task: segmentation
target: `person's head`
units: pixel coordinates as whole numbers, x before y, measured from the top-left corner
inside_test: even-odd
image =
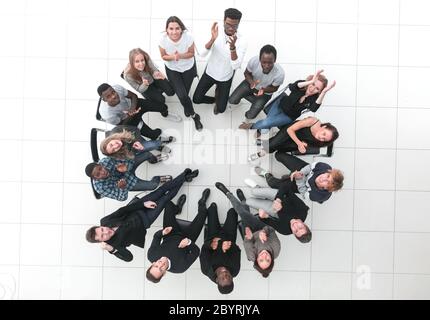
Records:
[[[108,177],[109,175],[109,171],[103,166],[97,163],[93,162],[93,163],[88,164],[85,169],[85,172],[88,177],[98,180],[99,179],[104,179]]]
[[[273,270],[274,264],[274,260],[271,253],[270,252],[266,250],[261,250],[263,251],[260,251],[256,258],[254,262],[254,268],[260,273],[261,273],[264,278],[268,277],[272,270]]]
[[[124,143],[132,143],[134,140],[134,135],[128,131],[124,130],[119,133],[115,133],[104,139],[100,144],[100,149],[103,154],[109,156],[119,159],[125,159],[123,158],[134,159],[134,154],[126,148],[123,149]]]
[[[232,292],[234,288],[233,278],[230,272],[227,268],[223,267],[219,267],[216,271],[216,282],[218,286],[218,289],[221,294],[227,294]]]
[[[312,238],[312,233],[306,224],[300,219],[292,219],[291,218],[290,223],[291,230],[294,235],[300,242],[305,243],[310,242]]]
[[[172,16],[167,19],[166,24],[166,30],[165,30],[168,36],[171,40],[176,42],[177,41],[181,38],[183,31],[187,29],[182,21],[176,16]]]
[[[320,74],[319,74],[317,79],[314,84],[311,84],[306,87],[306,95],[309,96],[321,93],[323,89],[327,86],[328,81],[326,77],[324,75]],[[308,81],[312,80],[313,76],[314,75],[309,75],[306,79],[306,81]]]
[[[324,142],[324,144],[328,145],[334,142],[339,136],[339,134],[337,128],[330,123],[323,123],[322,125],[321,123],[321,128],[316,132],[315,137],[318,141],[323,142]]]
[[[141,77],[139,74],[139,72],[143,71],[147,72],[151,72],[150,68],[148,64],[149,58],[150,60],[148,53],[139,48],[134,48],[136,49],[132,49],[129,53],[129,67],[127,71],[126,70],[127,74],[131,75],[133,79],[134,79],[140,83],[142,82]]]
[[[263,73],[268,74],[273,68],[277,58],[277,52],[275,47],[271,45],[267,45],[263,46],[260,51],[259,59],[263,70]]]
[[[118,94],[109,84],[105,83],[103,83],[98,87],[97,91],[99,95],[102,99],[105,102],[110,106],[115,106],[120,103],[120,98]]]
[[[231,36],[235,34],[237,32],[242,15],[242,13],[238,10],[234,8],[229,8],[225,10],[224,15],[224,31],[226,35]]]
[[[151,265],[147,270],[146,274],[146,278],[150,281],[154,283],[158,283],[165,274],[166,274],[168,266],[168,261],[167,257],[161,257],[161,258],[151,264]]]
[[[91,243],[105,242],[111,239],[115,233],[116,232],[112,229],[108,227],[101,226],[97,227],[98,226],[92,226],[86,233],[86,240]]]
[[[331,169],[326,172],[327,173],[320,174],[320,175],[316,177],[315,182],[318,188],[321,189],[327,190],[331,192],[337,191],[341,189],[343,185],[344,176],[343,175],[341,171],[337,169]]]

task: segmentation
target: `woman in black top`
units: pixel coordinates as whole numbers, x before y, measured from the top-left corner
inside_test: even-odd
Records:
[[[323,70],[319,70],[315,75],[308,76],[306,80],[299,80],[293,83],[289,84],[288,89],[291,91],[289,95],[286,95],[281,98],[274,101],[271,106],[266,118],[255,123],[244,123],[238,128],[245,129],[269,129],[273,127],[279,127],[289,124],[299,117],[303,112],[308,111],[316,112],[322,103],[326,93],[335,86],[336,82],[334,81],[329,85],[327,85],[328,81],[324,75],[322,75]]]
[[[298,150],[301,154],[306,153],[307,148],[314,147],[324,147],[333,143],[339,136],[337,129],[330,123],[321,123],[321,121],[314,117],[307,117],[307,118],[297,121],[290,126],[285,126],[274,136],[267,141],[263,141],[264,150],[250,155],[249,160],[252,161],[264,156],[267,152],[272,153],[276,151],[283,152],[292,152]]]

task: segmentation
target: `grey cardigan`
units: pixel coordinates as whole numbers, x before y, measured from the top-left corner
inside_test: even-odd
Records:
[[[261,230],[254,232],[252,237],[249,241],[245,236],[244,243],[244,247],[247,257],[248,261],[255,261],[258,255],[262,250],[266,250],[270,252],[274,259],[278,257],[281,249],[281,244],[279,239],[276,234],[275,229],[269,226],[265,226],[262,230],[266,232],[267,237],[267,241],[263,243],[259,238],[259,233]]]
[[[145,92],[148,88],[148,86],[140,82],[138,82],[133,78],[128,73],[124,72],[124,78],[129,85],[138,92],[141,93]],[[153,62],[151,58],[150,57],[147,63],[151,71],[151,73],[150,73],[143,71],[139,72],[140,76],[148,80],[150,86],[154,81],[153,74],[155,71],[159,71],[155,64]]]

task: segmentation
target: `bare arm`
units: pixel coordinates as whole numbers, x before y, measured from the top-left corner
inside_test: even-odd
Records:
[[[333,88],[336,85],[336,81],[333,81],[332,83],[324,88],[318,97],[316,101],[317,104],[322,104],[322,102],[327,92]]]
[[[298,130],[307,127],[309,127],[318,120],[314,117],[308,117],[304,119],[299,121],[298,121],[292,125],[286,130],[288,134],[291,138],[297,145],[299,149],[299,151],[303,153],[306,152],[306,146],[304,142],[303,142],[297,137],[296,132]],[[302,152],[302,151],[304,147],[304,152]]]
[[[131,109],[133,110],[137,109],[137,106],[138,98],[136,94],[130,91],[128,91],[126,97],[131,99]]]

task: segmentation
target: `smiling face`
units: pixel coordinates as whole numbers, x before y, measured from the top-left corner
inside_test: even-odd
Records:
[[[108,89],[103,92],[101,96],[103,101],[107,102],[108,105],[113,107],[120,103],[120,98],[117,92],[111,87],[108,88]]]
[[[179,41],[182,35],[183,30],[177,22],[170,22],[167,27],[166,32],[168,36],[171,40],[175,42]]]
[[[106,146],[106,151],[108,154],[112,154],[118,152],[121,148],[123,144],[121,140],[117,139],[114,139],[110,141],[109,142]]]
[[[96,165],[98,166],[95,166],[92,172],[92,177],[97,180],[102,179],[104,179],[108,177],[109,176],[109,172],[106,168],[101,165]]]
[[[320,174],[315,180],[316,184],[319,189],[328,190],[333,183],[333,178],[331,174],[332,173],[326,173]]]
[[[270,254],[267,250],[263,250],[258,254],[257,259],[257,263],[261,269],[265,270],[266,269],[271,265],[272,259],[271,255]]]
[[[315,138],[319,141],[324,142],[331,141],[331,140],[333,137],[333,132],[327,128],[325,127],[321,127],[320,130],[317,131],[315,135]]]
[[[104,227],[102,226],[95,229],[95,240],[96,240],[100,242],[105,242],[112,238],[115,233],[116,232],[112,229],[108,227]]]
[[[145,69],[146,63],[144,55],[140,53],[139,53],[135,55],[133,59],[133,65],[135,69],[139,71],[143,71]]]
[[[161,258],[154,262],[152,264],[150,271],[151,275],[156,278],[159,279],[167,272],[168,264],[168,262],[167,257],[161,257]]]
[[[290,226],[293,233],[297,238],[299,238],[304,235],[308,232],[307,229],[306,225],[304,224],[302,220],[298,219],[291,219],[290,222]]]
[[[307,96],[309,96],[320,93],[324,88],[324,84],[320,80],[316,80],[318,81],[315,81],[315,84],[311,84],[307,86],[306,93]]]
[[[275,63],[275,57],[273,53],[263,53],[261,56],[260,61],[262,69],[264,74],[268,74],[273,68]]]

